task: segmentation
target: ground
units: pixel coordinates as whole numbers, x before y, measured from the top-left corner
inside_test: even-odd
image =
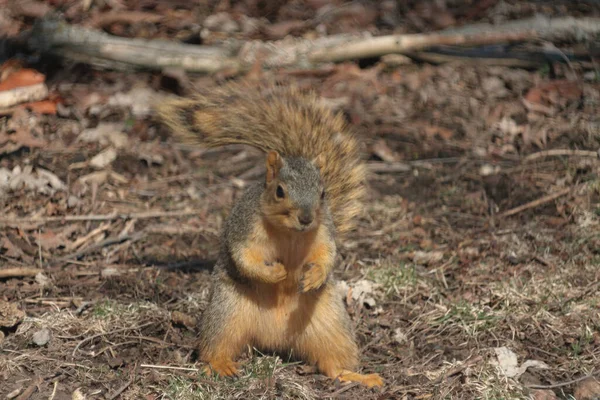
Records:
[[[228,75],[202,76],[173,73],[100,71],[84,65],[57,66],[46,60],[36,65],[59,105],[55,115],[17,109],[4,113],[0,142],[0,172],[19,184],[0,186],[0,268],[35,268],[41,271],[0,279],[0,318],[25,312],[18,325],[0,320],[0,396],[29,394],[30,399],[103,398],[116,399],[293,398],[433,399],[442,398],[571,398],[593,388],[600,360],[600,162],[594,154],[600,147],[600,71],[570,63],[524,69],[466,61],[436,65],[369,60],[328,66],[313,71],[251,71],[251,80],[291,82],[320,93],[324,103],[343,113],[362,142],[370,171],[368,197],[356,230],[342,243],[335,273],[360,343],[362,372],[378,372],[385,380],[384,388],[372,389],[331,381],[285,355],[261,354],[250,348],[244,355],[241,376],[234,380],[204,376],[194,350],[197,320],[206,305],[223,220],[246,184],[263,176],[263,157],[258,151],[238,146],[209,150],[178,144],[148,108],[150,95],[183,94],[222,83]],[[515,18],[542,11],[549,15],[599,15],[599,7],[581,1],[544,6],[534,2],[481,1],[487,5],[473,14],[464,6],[444,12],[408,3],[387,16],[387,25],[405,22],[409,33],[455,24]],[[154,11],[167,19],[144,24],[136,21],[91,24],[123,36],[185,38],[185,21],[175,24],[175,10],[161,4]],[[265,23],[271,36],[297,32],[286,20],[315,17],[293,0]],[[362,29],[385,23],[361,9],[329,27],[331,33]],[[80,23],[97,11],[66,8],[70,22]],[[12,11],[17,31],[30,25],[31,18]],[[514,355],[519,366],[532,359],[531,367],[517,372],[507,370]],[[216,12],[208,6],[192,9],[201,16]],[[122,6],[137,9],[137,1]],[[214,2],[227,12],[226,2]]]

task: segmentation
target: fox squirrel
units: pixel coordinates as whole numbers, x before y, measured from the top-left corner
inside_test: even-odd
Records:
[[[233,361],[247,344],[266,350],[288,353],[317,367],[320,372],[333,379],[358,382],[370,387],[383,385],[383,380],[376,374],[365,375],[354,372],[358,366],[358,350],[347,312],[330,276],[336,255],[336,238],[352,230],[352,220],[360,210],[360,201],[364,193],[365,166],[360,160],[357,141],[347,133],[347,127],[340,115],[334,115],[318,103],[316,95],[303,93],[295,88],[272,87],[262,90],[229,83],[206,96],[198,95],[193,99],[168,99],[158,106],[158,115],[174,133],[188,143],[200,143],[212,147],[230,144],[247,144],[267,152],[265,181],[249,187],[233,208],[225,224],[220,253],[213,274],[213,286],[209,304],[201,319],[199,353],[202,360],[208,363],[211,370],[222,376],[236,375],[240,363]]]

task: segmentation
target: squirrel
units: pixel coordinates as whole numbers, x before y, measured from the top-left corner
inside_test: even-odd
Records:
[[[353,219],[360,212],[366,169],[360,158],[357,140],[351,135],[342,115],[333,113],[319,103],[315,93],[305,93],[295,87],[276,86],[258,89],[238,84],[225,84],[207,95],[165,100],[157,107],[158,116],[181,141],[211,147],[233,144],[246,144],[266,152],[266,175],[263,181],[249,186],[234,206],[224,225],[220,251],[212,276],[213,283],[209,303],[200,320],[199,351],[200,359],[208,364],[205,372],[226,376],[237,375],[240,364],[234,361],[246,346],[292,355],[317,367],[320,372],[333,379],[357,382],[370,387],[384,385],[379,374],[357,374],[359,354],[349,316],[331,276],[336,254],[336,242],[353,228]]]

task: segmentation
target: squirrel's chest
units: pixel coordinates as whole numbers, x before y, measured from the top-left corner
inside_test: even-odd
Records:
[[[295,235],[288,237],[277,238],[271,242],[271,250],[274,254],[274,258],[279,261],[290,271],[303,266],[309,254],[311,247],[314,242],[314,235],[307,234],[305,235]]]

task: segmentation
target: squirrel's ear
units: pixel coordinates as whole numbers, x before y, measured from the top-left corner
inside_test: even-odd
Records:
[[[269,151],[267,155],[266,166],[267,169],[266,178],[267,183],[269,183],[278,176],[279,172],[283,165],[283,161],[280,155],[275,151]]]
[[[325,158],[323,154],[320,154],[315,157],[312,160],[313,165],[315,165],[320,172],[323,168],[325,164]]]

